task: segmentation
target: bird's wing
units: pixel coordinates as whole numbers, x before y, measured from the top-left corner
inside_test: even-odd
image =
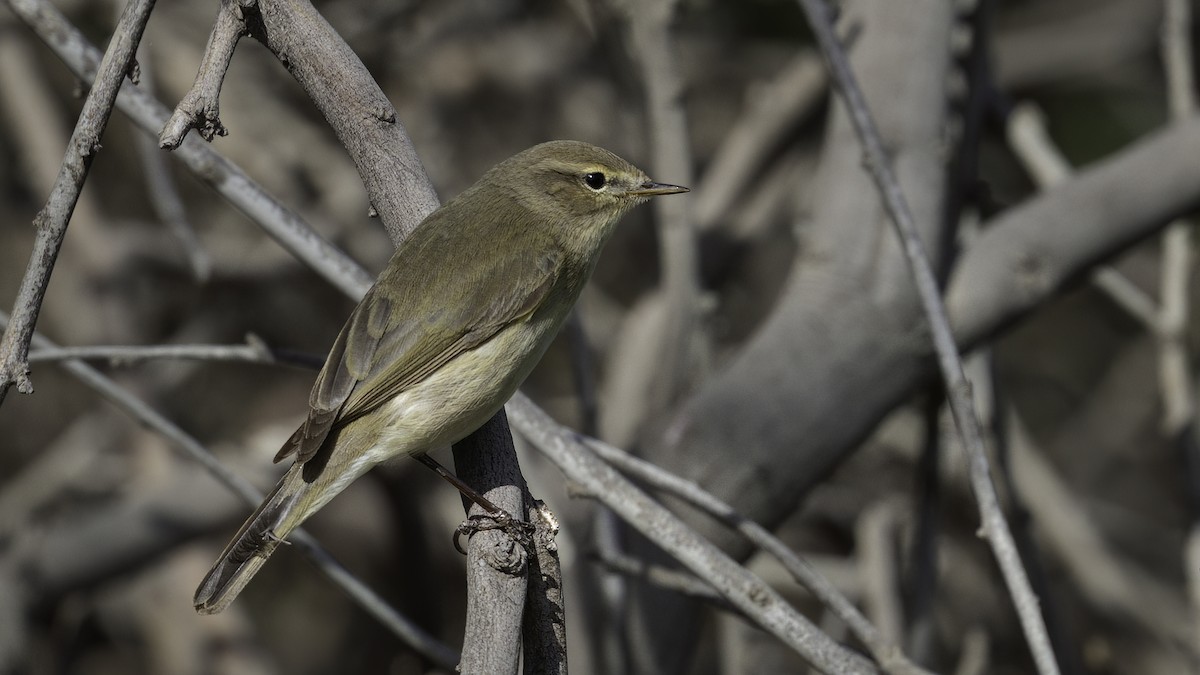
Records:
[[[474,270],[431,269],[405,276],[414,282],[406,288],[397,288],[382,277],[355,309],[336,340],[310,395],[310,411],[305,421],[276,455],[275,462],[296,453],[298,462],[308,462],[321,451],[330,432],[338,426],[368,414],[464,352],[485,343],[504,327],[529,315],[539,307],[553,288],[561,263],[559,253],[519,250],[513,255],[501,257],[484,252],[466,268]],[[393,260],[385,274],[402,269],[407,264],[424,267],[419,249],[406,260]],[[412,307],[432,307],[427,298],[447,298],[447,303],[421,316],[413,314]]]

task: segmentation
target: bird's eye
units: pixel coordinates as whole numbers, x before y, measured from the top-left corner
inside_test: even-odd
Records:
[[[597,191],[603,189],[607,182],[606,177],[602,172],[591,172],[583,175],[583,180],[588,187]]]

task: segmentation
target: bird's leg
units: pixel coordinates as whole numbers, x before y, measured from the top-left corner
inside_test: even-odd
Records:
[[[470,518],[461,525],[455,533],[454,544],[456,549],[465,555],[466,553],[459,543],[459,536],[465,533],[469,534],[474,531],[490,529],[504,529],[516,540],[524,543],[529,537],[530,524],[516,520],[507,512],[497,506],[464,482],[427,454],[421,453],[413,456],[420,462],[432,470],[452,485],[467,498],[488,512],[488,517],[495,521],[494,525],[479,525]]]
[[[484,509],[492,516],[499,519],[512,518],[507,513],[454,475],[438,462],[425,453],[420,453],[413,457],[432,470],[452,485],[467,498]]]

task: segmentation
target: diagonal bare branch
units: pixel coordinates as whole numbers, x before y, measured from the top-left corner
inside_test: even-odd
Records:
[[[827,5],[821,0],[799,0],[827,60],[834,85],[846,103],[851,120],[863,146],[867,166],[896,228],[930,327],[939,365],[954,418],[968,456],[971,482],[980,511],[982,533],[992,547],[1011,594],[1036,665],[1041,675],[1056,675],[1059,670],[1039,607],[997,498],[984,445],[980,423],[970,395],[970,383],[966,378],[937,281],[921,241],[910,209],[891,167],[889,158],[864,97],[833,27]]]
[[[130,0],[120,18],[107,50],[101,60],[75,129],[72,134],[56,181],[46,204],[33,220],[37,233],[33,250],[15,302],[12,317],[0,343],[0,405],[13,384],[23,393],[32,393],[33,387],[28,375],[28,350],[47,287],[72,214],[87,177],[91,163],[100,148],[100,142],[124,79],[134,63],[134,56],[155,0]]]

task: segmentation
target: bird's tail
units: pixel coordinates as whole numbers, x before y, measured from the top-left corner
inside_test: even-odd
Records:
[[[201,582],[194,596],[195,610],[203,614],[219,613],[232,602],[262,566],[277,547],[305,518],[309,513],[307,494],[313,485],[302,480],[302,464],[296,463],[283,477],[254,513],[246,521]]]

